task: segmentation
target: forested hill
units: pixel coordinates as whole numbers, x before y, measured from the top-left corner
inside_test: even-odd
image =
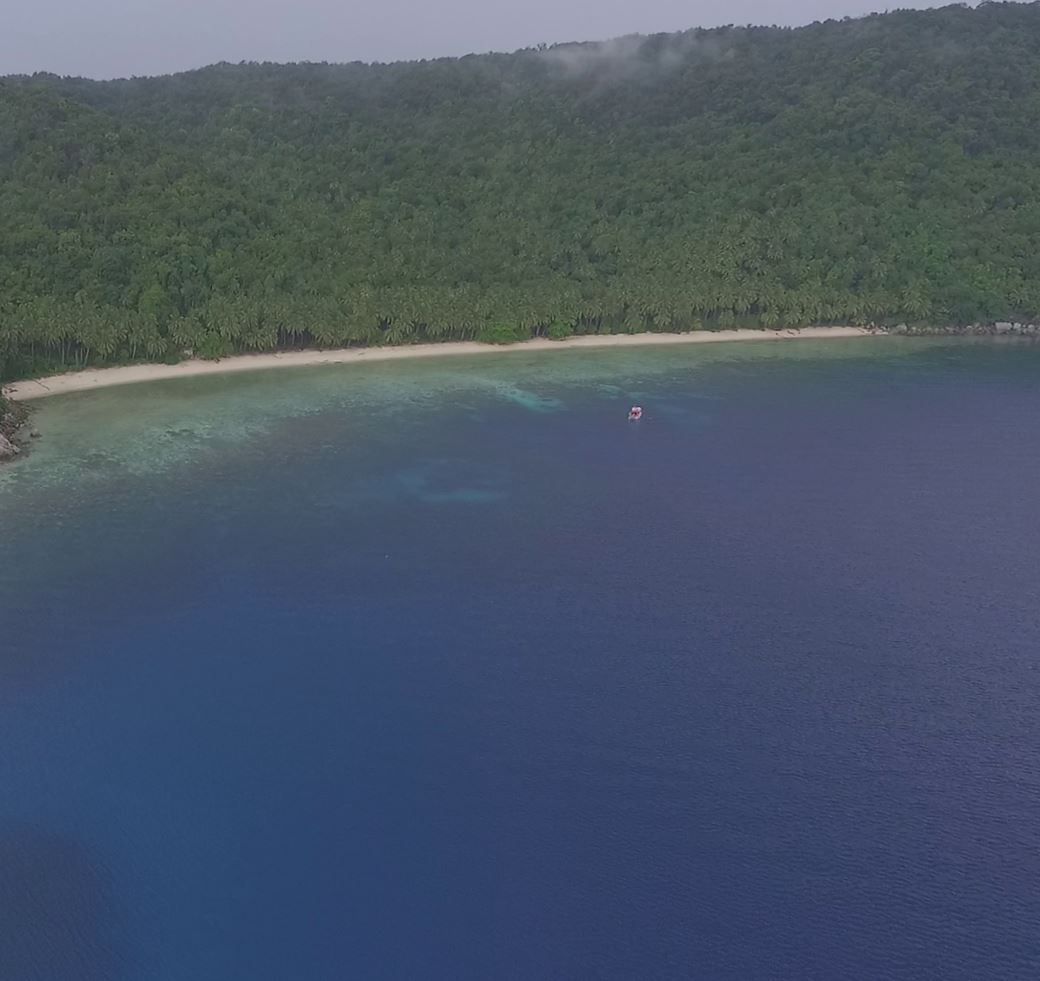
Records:
[[[958,323],[1040,316],[1040,5],[1031,3],[903,12],[795,29],[731,28],[394,65],[221,65],[174,76],[103,82],[42,75],[0,79],[0,353],[7,375],[68,361],[164,357],[189,348],[208,355],[281,345],[361,343],[728,325],[901,320]]]

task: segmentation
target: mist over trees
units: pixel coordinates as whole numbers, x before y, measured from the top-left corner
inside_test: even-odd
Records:
[[[559,336],[580,332],[906,321],[953,324],[1040,317],[1040,4],[997,4],[888,14],[797,29],[732,28],[395,65],[221,65],[173,76],[102,82],[42,75],[0,78],[0,373],[11,375],[92,361],[169,358],[189,349],[205,356],[278,347]]]

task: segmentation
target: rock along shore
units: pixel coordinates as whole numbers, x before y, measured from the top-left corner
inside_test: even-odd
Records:
[[[28,443],[22,438],[29,416],[29,410],[24,404],[10,400],[0,400],[0,462],[5,462],[18,458],[26,449]]]

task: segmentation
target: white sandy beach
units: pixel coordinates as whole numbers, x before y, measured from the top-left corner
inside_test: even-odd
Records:
[[[537,339],[509,345],[497,345],[474,342],[457,342],[389,347],[313,350],[241,355],[214,361],[192,359],[176,364],[145,364],[84,370],[13,383],[4,387],[4,395],[14,399],[25,400],[114,386],[176,378],[281,368],[465,355],[569,350],[575,348],[595,348],[745,341],[771,342],[800,339],[823,339],[871,336],[875,333],[864,328],[836,326],[781,330],[741,329],[670,334],[648,333],[629,335],[585,335],[559,340]]]

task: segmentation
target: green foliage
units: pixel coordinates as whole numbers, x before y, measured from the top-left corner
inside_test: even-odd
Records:
[[[498,344],[509,344],[531,339],[530,331],[516,324],[504,324],[498,323],[482,328],[477,335],[477,340],[485,343]]]
[[[204,334],[194,352],[198,357],[210,360],[219,360],[229,356],[234,352],[228,339],[217,334]]]
[[[1040,5],[989,3],[817,24],[802,29],[732,28],[398,65],[221,65],[176,76],[101,82],[44,75],[0,78],[0,375],[13,376],[56,366],[158,358],[184,350],[215,357],[242,350],[687,329],[897,321],[954,324],[1040,315]]]

